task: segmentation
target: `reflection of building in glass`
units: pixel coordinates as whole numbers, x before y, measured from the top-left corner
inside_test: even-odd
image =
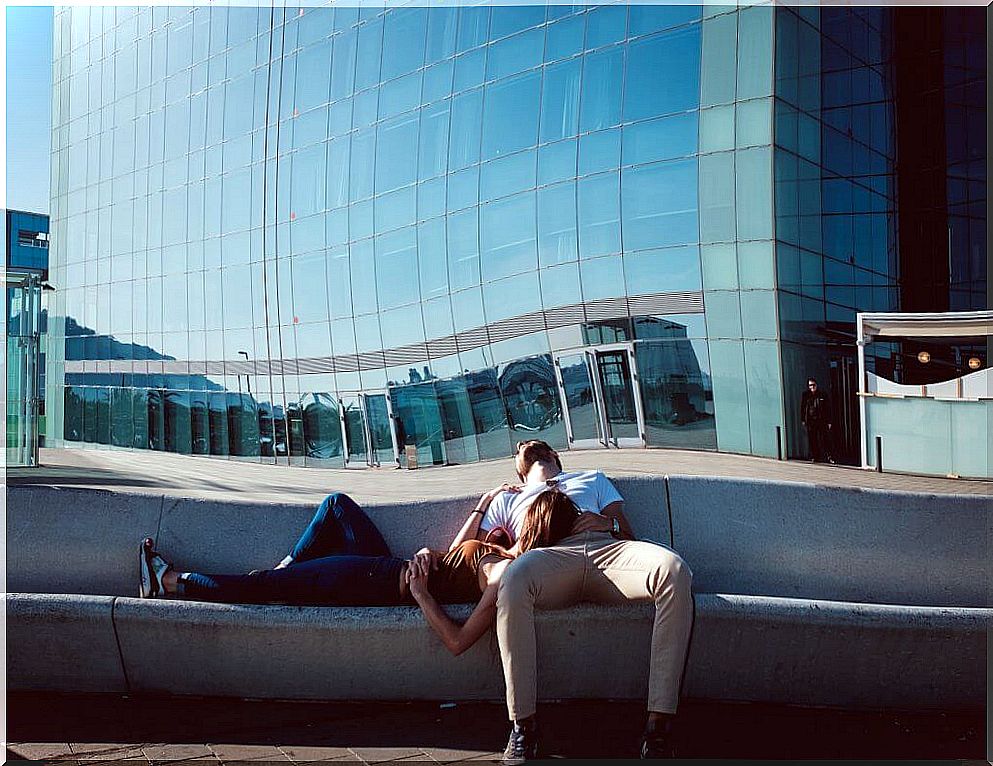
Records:
[[[944,106],[926,118],[969,140],[915,163],[943,177],[948,201],[921,199],[935,231],[952,217],[952,301],[979,300],[967,284],[986,219],[978,209],[985,150],[968,127],[986,115],[972,90],[986,70],[971,63],[978,29],[964,9],[931,9],[928,24],[940,18],[942,55],[919,55],[939,80],[908,95],[899,30],[916,21],[902,9],[614,5],[427,8],[68,7],[56,13],[52,206],[58,347],[50,357],[50,400],[57,403],[55,440],[318,465],[388,464],[411,446],[420,465],[468,462],[507,455],[518,438],[542,437],[559,446],[664,446],[776,455],[780,429],[792,455],[806,450],[793,401],[798,378],[815,373],[840,392],[849,378],[855,310],[899,308],[909,247],[899,204],[911,176],[902,142],[914,136],[913,103],[941,91]]]

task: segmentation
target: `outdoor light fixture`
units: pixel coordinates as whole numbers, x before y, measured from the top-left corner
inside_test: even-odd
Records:
[[[982,364],[981,360],[977,357],[970,357],[967,362],[969,368],[973,370],[978,370]]]
[[[930,362],[931,356],[928,351],[920,351],[917,356],[918,361],[922,364],[926,364]]]

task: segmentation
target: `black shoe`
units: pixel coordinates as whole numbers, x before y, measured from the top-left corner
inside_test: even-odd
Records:
[[[650,733],[645,733],[641,741],[639,756],[642,759],[670,759],[675,757],[675,749],[672,741],[671,730],[667,727],[661,730]]]
[[[500,762],[506,766],[515,766],[537,758],[538,743],[537,736],[537,726],[533,723],[523,726],[515,722],[511,731],[506,748]]]

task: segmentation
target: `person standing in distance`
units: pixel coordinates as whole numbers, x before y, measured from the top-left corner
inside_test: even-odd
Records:
[[[801,400],[801,420],[807,433],[812,462],[826,462],[834,463],[830,448],[830,439],[831,419],[829,402],[827,397],[818,387],[817,380],[810,378],[807,382],[807,389],[803,394]]]

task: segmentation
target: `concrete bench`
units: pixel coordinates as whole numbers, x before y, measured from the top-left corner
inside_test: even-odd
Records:
[[[694,570],[696,617],[683,693],[691,697],[864,707],[978,708],[985,703],[986,633],[993,617],[989,602],[991,513],[986,497],[889,493],[748,480],[673,476],[616,479],[637,536],[674,545]],[[137,599],[137,542],[146,535],[181,569],[235,573],[271,565],[282,558],[312,514],[313,506],[213,502],[74,489],[27,487],[8,489],[7,540],[8,689],[145,692],[263,698],[355,700],[503,699],[503,680],[493,632],[457,659],[446,652],[415,607],[342,608],[239,605]],[[645,697],[652,606],[636,604],[622,607],[583,605],[538,614],[540,692],[543,699]],[[476,498],[367,507],[394,553],[407,556],[423,545],[445,546]],[[471,605],[447,607],[454,617],[467,617]]]

